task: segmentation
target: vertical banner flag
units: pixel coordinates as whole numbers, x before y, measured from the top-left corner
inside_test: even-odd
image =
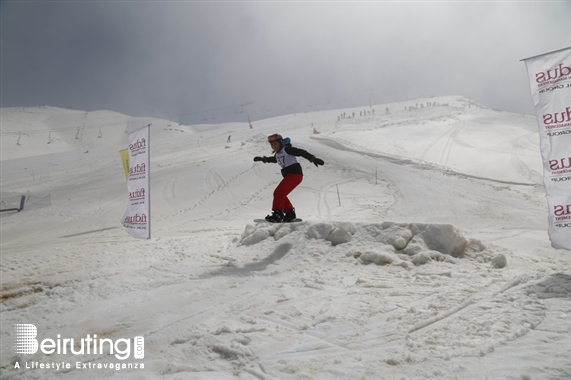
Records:
[[[150,239],[151,235],[150,194],[150,126],[146,126],[129,134],[129,176],[127,182],[127,186],[129,199],[127,209],[122,219],[122,223],[130,235],[136,238]]]
[[[531,96],[535,107],[539,129],[541,155],[543,159],[544,175],[544,182],[549,210],[548,217],[548,230],[552,247],[571,250],[571,47],[524,59],[528,73],[531,89]]]

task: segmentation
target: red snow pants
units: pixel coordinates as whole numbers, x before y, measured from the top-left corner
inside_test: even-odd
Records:
[[[273,196],[274,196],[272,209],[274,210],[277,209],[282,210],[286,213],[292,210],[293,206],[289,200],[287,196],[302,182],[303,175],[299,174],[287,174],[278,185],[274,191]]]

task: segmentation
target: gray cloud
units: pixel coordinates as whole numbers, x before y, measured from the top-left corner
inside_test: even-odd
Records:
[[[571,3],[519,2],[500,3],[488,2],[309,2],[145,2],[135,1],[17,2],[0,2],[1,25],[2,107],[15,106],[50,105],[86,110],[109,109],[133,115],[181,118],[186,122],[244,117],[235,113],[243,108],[255,118],[292,112],[363,105],[440,95],[465,95],[491,107],[514,112],[533,113],[525,69],[520,59],[571,45]],[[253,103],[245,108],[239,104]]]

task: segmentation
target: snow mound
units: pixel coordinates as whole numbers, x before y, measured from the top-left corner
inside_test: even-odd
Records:
[[[387,222],[373,224],[340,222],[304,222],[287,224],[268,224],[246,225],[238,245],[249,246],[258,244],[271,238],[275,241],[284,239],[298,247],[309,247],[311,241],[320,241],[334,248],[335,252],[342,251],[347,257],[352,256],[363,264],[396,265],[407,267],[411,264],[423,265],[433,261],[455,263],[455,259],[470,258],[482,263],[489,263],[494,268],[503,268],[508,264],[505,255],[485,246],[480,240],[468,239],[452,224],[401,223]]]

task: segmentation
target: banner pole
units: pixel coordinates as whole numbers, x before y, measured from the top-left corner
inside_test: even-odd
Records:
[[[568,47],[545,53],[522,59],[521,58],[520,62],[530,59],[538,58],[546,55],[551,54],[557,53],[568,49],[571,49],[571,45],[570,47]]]

